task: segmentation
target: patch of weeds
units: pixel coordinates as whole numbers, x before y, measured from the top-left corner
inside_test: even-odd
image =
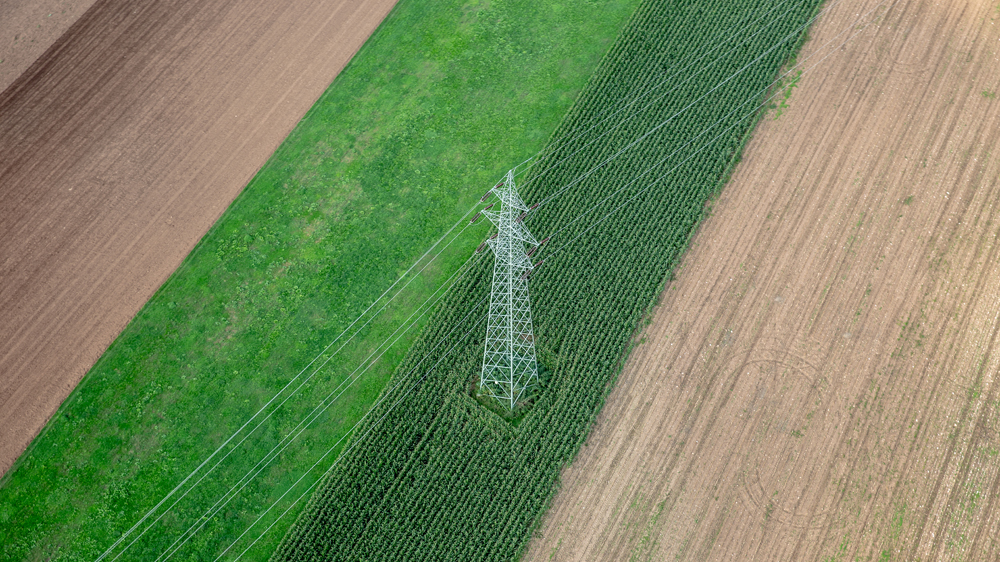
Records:
[[[968,401],[974,401],[978,400],[981,395],[981,388],[979,384],[976,384],[972,386],[967,390]]]
[[[969,495],[967,502],[966,510],[966,515],[971,519],[975,513],[977,507],[982,497],[982,492],[978,490],[973,490]]]
[[[907,206],[911,204],[912,203],[914,199],[914,195],[910,195],[903,199],[902,204]]]
[[[996,91],[983,90],[981,93],[983,97],[984,97],[988,99],[995,99],[996,97]]]
[[[894,538],[898,538],[901,534],[906,512],[906,504],[904,503],[897,508],[892,519],[892,533]]]
[[[789,78],[787,77],[780,80],[776,89],[781,93],[778,97],[778,103],[771,103],[768,107],[769,110],[775,110],[774,120],[777,120],[781,115],[783,110],[789,107],[787,103],[795,87],[797,87],[802,74],[799,70],[794,77]]]
[[[560,538],[557,542],[556,546],[552,548],[550,555],[549,560],[554,560],[559,549],[560,548],[562,539]]]
[[[836,553],[823,559],[823,562],[836,562],[842,559],[846,555],[849,544],[849,537],[846,533],[841,543],[838,545]]]

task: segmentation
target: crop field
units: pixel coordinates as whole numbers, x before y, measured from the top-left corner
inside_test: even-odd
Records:
[[[541,388],[511,416],[499,415],[472,396],[481,363],[492,260],[475,256],[395,373],[389,385],[315,492],[272,559],[278,561],[342,559],[417,560],[511,560],[521,554],[553,493],[562,467],[573,460],[619,371],[641,318],[649,311],[705,211],[706,202],[719,191],[742,150],[783,65],[799,47],[819,3],[760,1],[735,4],[716,0],[696,3],[648,1],[641,5],[540,158],[518,179],[525,203],[541,205],[524,221],[536,236],[552,238],[537,254],[544,262],[532,277],[531,292],[535,342],[543,369]],[[268,533],[265,521],[248,533],[248,541]]]
[[[779,116],[776,107],[761,122],[736,169],[660,301],[577,459],[562,472],[562,486],[525,556],[526,560],[798,560],[833,561],[1000,560],[1000,403],[998,339],[1000,332],[1000,221],[1000,5],[994,1],[949,2],[853,0],[835,4],[814,26],[797,60],[829,58],[801,76]],[[858,35],[838,49],[843,29],[858,30]]]
[[[96,560],[319,354],[324,368],[250,435],[249,428],[219,450],[222,463],[195,488],[202,471],[110,553],[123,559],[214,558],[245,530],[248,523],[304,473],[303,488],[319,476],[305,472],[326,451],[339,452],[337,442],[372,403],[424,322],[418,307],[453,273],[486,233],[481,225],[457,240],[435,262],[421,261],[402,295],[352,339],[341,355],[323,349],[373,302],[479,197],[506,163],[519,161],[542,148],[638,4],[632,0],[564,7],[546,2],[483,2],[402,0],[178,269],[115,340],[0,483],[0,560]],[[159,99],[138,123],[146,126],[114,138],[117,144],[95,156],[83,138],[61,149],[76,156],[51,173],[69,183],[103,155],[118,163],[120,175],[104,179],[162,187],[161,198],[118,201],[116,206],[135,203],[140,212],[128,221],[162,224],[161,208],[178,198],[198,208],[198,195],[153,181],[149,168],[136,178],[124,173],[147,163],[152,170],[214,178],[215,169],[177,171],[166,166],[207,165],[174,145],[144,145],[138,131],[158,139],[171,108]],[[127,18],[108,42],[131,40],[136,45],[122,81],[154,70],[168,76],[175,60],[142,48],[142,39],[180,29],[189,34],[232,17],[276,19],[288,30],[297,17],[318,17],[314,6],[291,15],[267,3],[248,13],[222,2],[183,4],[217,18],[206,23],[167,4],[147,8],[164,20],[90,12],[83,23],[98,28],[99,16]],[[354,383],[289,447],[191,535],[184,533],[332,391],[354,378]],[[266,559],[295,517],[293,510],[245,558]],[[103,36],[89,36],[92,44],[62,44],[96,66],[102,57]],[[82,81],[99,68],[53,59],[50,63]],[[210,121],[186,128],[210,127],[218,142],[238,140],[241,129],[233,126],[225,136]],[[118,89],[94,84],[93,112],[110,111],[99,103]],[[251,117],[249,128],[284,107],[280,98]],[[196,75],[189,84],[220,86],[212,73]],[[34,185],[31,175],[3,169],[22,186]],[[290,61],[313,58],[304,39]],[[26,113],[3,125],[28,130]],[[378,361],[366,371],[354,371],[373,351]],[[41,170],[45,159],[29,153],[23,161]],[[253,49],[280,35],[270,26]],[[88,191],[98,207],[105,192],[94,185]],[[232,148],[226,158],[239,160],[245,153]],[[195,146],[206,152],[216,151],[199,138]],[[248,106],[221,104],[220,112]],[[51,129],[71,139],[58,122]],[[39,75],[39,80],[59,81],[59,76]],[[67,110],[62,121],[81,119]],[[31,206],[31,192],[18,205]],[[70,293],[79,303],[89,294]],[[390,335],[393,346],[378,347]]]

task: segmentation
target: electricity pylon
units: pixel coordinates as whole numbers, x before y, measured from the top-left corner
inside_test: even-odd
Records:
[[[496,227],[499,232],[487,241],[495,256],[495,261],[482,373],[480,385],[481,392],[494,398],[512,410],[525,390],[537,382],[537,369],[528,288],[528,277],[533,267],[523,244],[540,245],[522,222],[529,209],[517,194],[512,170],[507,173],[505,180],[491,190],[499,199],[500,209],[491,211],[493,204],[482,212]]]

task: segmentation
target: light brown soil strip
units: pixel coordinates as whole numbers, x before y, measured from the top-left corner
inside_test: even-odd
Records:
[[[5,472],[107,346],[209,228],[394,5],[394,0],[297,0],[284,2],[219,0],[142,2],[98,0],[31,68],[0,95],[0,179],[3,201],[0,216],[0,411],[0,473]]]
[[[696,238],[675,281],[670,284],[578,459],[563,474],[563,486],[528,553],[528,560],[995,560],[1000,558],[1000,354],[1000,9],[996,1],[941,2],[902,0],[816,70],[804,76],[778,119],[773,111],[758,128],[737,171]],[[799,60],[806,58],[878,1],[845,0],[815,26]]]

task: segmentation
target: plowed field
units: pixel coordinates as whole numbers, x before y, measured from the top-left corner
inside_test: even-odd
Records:
[[[84,13],[94,4],[95,0],[2,0],[0,4],[0,91],[4,90],[25,71]]]
[[[941,2],[903,0],[876,10],[877,20],[801,79],[785,107],[766,116],[660,303],[576,461],[563,472],[562,487],[527,555],[530,560],[997,560],[1000,556],[1000,353],[1000,41],[1000,7],[995,1]],[[844,0],[816,23],[798,59],[806,59],[875,5],[878,0]]]
[[[3,201],[0,217],[0,437],[0,473],[6,471],[88,369],[241,190],[393,6],[394,0],[298,0],[286,2],[217,0],[147,2],[98,0],[23,74],[0,95],[0,185]]]

